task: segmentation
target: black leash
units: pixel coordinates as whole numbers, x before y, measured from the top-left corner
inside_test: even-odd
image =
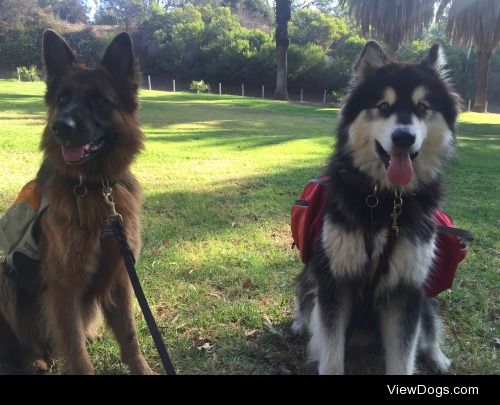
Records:
[[[176,373],[169,356],[153,315],[147,301],[142,288],[135,269],[135,259],[126,239],[121,221],[117,218],[111,218],[111,226],[113,235],[119,246],[125,265],[128,274],[134,291],[154,342],[162,363],[164,369],[167,375],[176,375]]]
[[[121,215],[116,212],[115,205],[113,200],[111,187],[103,182],[103,196],[106,203],[111,208],[111,214],[107,221],[105,221],[103,231],[103,236],[114,236],[115,239],[120,249],[129,278],[152,337],[161,360],[164,370],[167,375],[177,375],[173,366],[155,320],[141,286],[135,267],[135,258],[128,244],[123,227],[123,219]]]

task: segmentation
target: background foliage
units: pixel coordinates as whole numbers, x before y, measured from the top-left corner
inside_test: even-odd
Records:
[[[44,29],[52,28],[62,33],[83,61],[88,64],[94,63],[117,32],[126,29],[132,34],[142,71],[166,82],[172,79],[188,84],[193,80],[205,80],[214,90],[221,81],[226,89],[244,84],[246,89],[274,88],[276,74],[273,9],[263,0],[167,0],[160,2],[153,0],[101,0],[93,21],[89,22],[84,5],[77,0],[0,0],[0,70],[10,77],[17,66],[35,65],[41,68],[41,36]],[[289,74],[289,91],[298,93],[301,88],[320,97],[324,91],[342,91],[347,85],[352,64],[366,41],[343,10],[331,6],[330,2],[316,1],[316,9],[301,7],[312,3],[296,1],[288,29],[291,43],[288,54]],[[418,39],[404,44],[398,49],[398,58],[418,61],[433,42],[443,43],[448,58],[450,71],[459,92],[467,100],[473,97],[477,62],[477,57],[473,49],[464,49],[451,44],[446,40],[443,27],[438,28],[434,25]],[[489,86],[490,111],[500,104],[500,54],[497,50],[491,60]]]

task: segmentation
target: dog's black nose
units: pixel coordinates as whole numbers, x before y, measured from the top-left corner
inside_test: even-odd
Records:
[[[52,125],[52,129],[56,136],[62,138],[68,138],[75,134],[76,128],[76,123],[74,119],[70,117],[60,117],[55,120]]]
[[[412,146],[415,142],[416,137],[414,131],[408,128],[397,128],[392,134],[392,141],[395,146],[402,149]]]

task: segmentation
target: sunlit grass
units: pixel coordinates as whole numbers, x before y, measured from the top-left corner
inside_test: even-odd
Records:
[[[292,337],[289,329],[293,305],[294,279],[302,267],[297,252],[291,249],[290,206],[307,180],[321,172],[333,145],[337,113],[335,109],[242,97],[141,91],[141,118],[146,136],[146,148],[132,167],[144,189],[143,235],[144,247],[138,266],[142,282],[163,332],[175,363],[181,373],[302,373],[310,371],[304,361],[302,342]],[[447,175],[448,195],[445,207],[460,226],[472,230],[477,237],[464,264],[460,267],[454,289],[442,295],[446,334],[445,350],[454,360],[451,373],[499,373],[495,339],[499,336],[500,195],[499,182],[500,115],[464,113],[459,126],[459,159],[453,163]],[[38,146],[45,119],[42,83],[32,84],[0,80],[0,211],[7,209],[22,185],[35,176],[41,159]],[[119,373],[124,371],[115,342],[107,331],[100,340],[91,344],[91,352],[99,372]],[[159,372],[160,364],[144,322],[139,320],[140,341],[149,360]]]

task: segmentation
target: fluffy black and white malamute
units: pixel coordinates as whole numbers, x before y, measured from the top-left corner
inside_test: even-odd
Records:
[[[451,362],[439,348],[440,322],[436,301],[425,296],[423,290],[434,256],[436,230],[431,214],[439,206],[442,195],[442,173],[446,164],[454,154],[455,140],[454,130],[460,98],[454,93],[443,71],[445,60],[439,45],[434,45],[420,63],[413,64],[389,62],[377,42],[368,42],[355,66],[351,88],[341,111],[336,150],[325,174],[331,176],[330,192],[324,218],[321,239],[318,248],[298,279],[297,305],[293,329],[297,332],[307,332],[309,338],[308,349],[311,360],[318,362],[319,374],[344,374],[344,355],[346,343],[355,331],[375,331],[384,349],[386,374],[413,374],[416,360],[417,353],[437,371],[444,372]]]

